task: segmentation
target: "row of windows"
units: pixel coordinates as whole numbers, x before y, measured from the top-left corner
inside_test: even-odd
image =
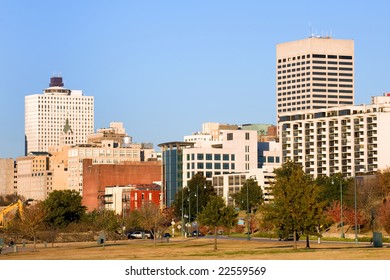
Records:
[[[203,154],[204,153],[199,153],[197,154],[187,154],[187,161],[193,160],[192,161],[196,160],[195,159],[195,155],[197,160],[205,160],[203,159],[209,160],[213,160],[220,161],[222,157],[223,161],[230,161],[228,160],[234,161],[235,159],[235,154],[214,154],[214,155],[209,153]]]
[[[195,166],[195,163],[187,163],[187,169],[191,170],[192,169],[206,169],[210,170],[213,169],[218,170],[222,169],[227,170],[235,170],[235,163],[230,163],[232,164],[226,163],[222,163],[222,164],[218,162],[214,163],[210,163],[208,162],[204,163],[202,162],[198,162]]]
[[[304,95],[305,91],[303,90],[302,89],[302,93],[301,92],[300,90],[296,91],[291,91],[280,93],[278,93],[278,96],[286,96],[293,95],[297,94],[297,99],[302,99],[306,97],[306,98],[310,98],[310,95]],[[328,87],[327,92],[332,93],[338,93],[351,94],[354,92],[351,90],[345,90],[329,89]],[[311,91],[307,90],[306,93],[308,93]],[[298,94],[304,94],[300,96],[300,95]],[[294,97],[293,99],[295,99]],[[280,101],[279,99],[278,101]]]
[[[312,58],[321,58],[326,59],[324,58],[332,59],[336,59],[338,58],[342,60],[352,60],[352,56],[340,55],[332,55],[318,54],[314,54],[313,53]],[[293,61],[308,58],[310,58],[310,54],[306,54],[308,55],[303,55],[295,57],[280,59],[278,59],[278,63]]]

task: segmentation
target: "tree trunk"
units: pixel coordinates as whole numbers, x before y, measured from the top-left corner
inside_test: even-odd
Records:
[[[215,227],[214,230],[214,250],[217,250],[217,227]]]
[[[310,248],[309,235],[307,235],[306,238],[306,248],[309,249]]]
[[[293,249],[296,250],[297,248],[297,243],[296,234],[296,230],[294,230],[293,234],[293,238],[294,242]]]
[[[33,238],[34,242],[33,240],[34,244],[34,251],[36,251],[36,238],[35,234]]]

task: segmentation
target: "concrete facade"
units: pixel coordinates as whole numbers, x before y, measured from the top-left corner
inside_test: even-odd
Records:
[[[0,160],[0,195],[5,196],[5,195],[14,194],[17,192],[16,186],[15,186],[17,182],[17,176],[15,172],[15,163],[14,159],[10,159],[2,158]]]
[[[196,174],[200,172],[210,181],[213,176],[225,174],[247,172],[257,168],[258,162],[258,143],[257,145],[258,134],[256,130],[245,130],[237,125],[221,125],[214,123],[205,123],[202,131],[189,136],[184,136],[184,142],[171,142],[159,144],[162,150],[163,162],[162,188],[163,196],[163,203],[169,207],[175,198],[175,194],[182,188],[187,186],[188,181]],[[225,126],[233,129],[229,130],[224,130]]]
[[[276,49],[276,110],[277,114],[299,111],[309,109],[318,109],[339,106],[354,105],[354,44],[353,40],[338,40],[327,37],[312,37],[291,42],[277,44]]]
[[[283,162],[293,160],[302,164],[306,173],[312,174],[313,176],[330,175],[341,172],[345,177],[354,176],[355,172],[364,171],[372,172],[390,167],[390,131],[386,128],[390,122],[390,93],[383,96],[373,97],[371,105],[346,106],[333,108],[301,111],[293,114],[284,114],[280,115],[279,123],[281,127],[280,136],[283,154]]]
[[[40,153],[30,153],[28,156],[16,158],[18,179],[17,182],[17,194],[24,196],[25,199],[42,200],[46,199],[47,195],[53,190],[52,173],[49,168],[49,160],[50,154],[42,152]]]
[[[82,144],[87,142],[87,135],[94,132],[94,97],[90,96],[84,96],[82,90],[72,90],[64,88],[61,77],[52,77],[50,87],[43,90],[43,94],[36,94],[25,96],[25,131],[26,143],[25,152],[26,156],[30,152],[47,152],[50,146],[58,146],[60,143],[60,138],[63,133],[64,124],[68,121],[74,133],[74,142],[77,144]]]

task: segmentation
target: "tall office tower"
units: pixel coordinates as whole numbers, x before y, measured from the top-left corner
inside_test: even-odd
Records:
[[[30,152],[47,152],[50,146],[59,146],[60,140],[65,124],[71,125],[74,135],[74,140],[75,144],[82,144],[87,142],[87,135],[94,132],[94,96],[84,96],[82,90],[72,90],[64,88],[62,77],[51,77],[49,87],[43,90],[43,94],[36,94],[25,96],[25,152],[26,156]]]
[[[327,37],[310,37],[305,39],[296,41],[278,44],[276,47],[276,63],[277,67],[276,72],[277,85],[276,96],[277,115],[285,113],[309,109],[317,109],[354,104],[354,44],[353,40],[338,40]]]

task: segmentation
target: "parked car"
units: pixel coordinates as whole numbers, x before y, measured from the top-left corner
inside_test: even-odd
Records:
[[[290,234],[286,236],[279,235],[279,241],[294,241],[294,235],[292,234]],[[296,236],[296,240],[299,241],[300,236],[299,235],[297,232]]]
[[[203,236],[201,232],[198,232],[195,230],[190,234],[194,237],[199,236]]]
[[[128,233],[127,237],[129,238],[127,239],[140,239],[151,238],[151,234],[147,232],[141,231],[136,231]]]
[[[163,238],[170,238],[171,236],[171,234],[167,232],[163,234]]]

